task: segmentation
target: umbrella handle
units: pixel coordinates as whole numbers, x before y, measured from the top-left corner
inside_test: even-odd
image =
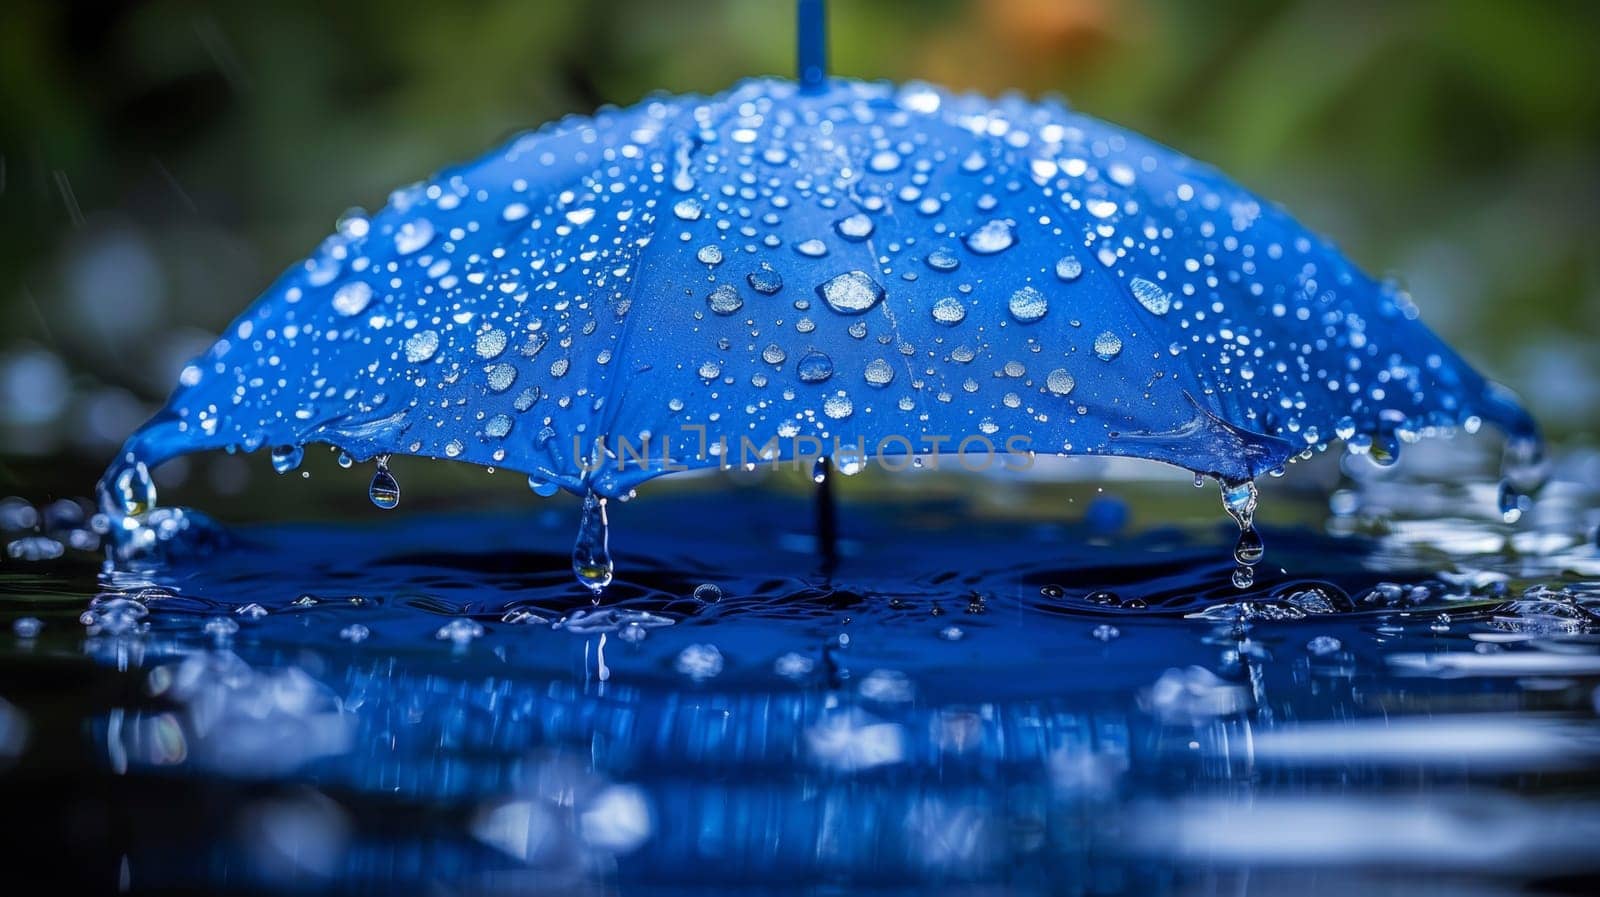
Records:
[[[827,59],[826,0],[797,0],[797,63],[798,79],[802,90],[809,93],[820,92],[826,83]]]

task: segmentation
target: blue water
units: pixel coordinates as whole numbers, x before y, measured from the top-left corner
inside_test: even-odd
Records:
[[[0,621],[38,620],[38,633],[0,636],[0,804],[5,851],[65,888],[146,892],[581,893],[889,892],[1151,894],[1593,892],[1599,829],[1600,560],[1593,542],[1600,457],[1569,451],[1517,527],[1499,518],[1493,476],[1440,452],[1436,464],[1342,479],[1333,495],[1266,483],[1261,518],[1268,552],[1248,590],[1233,585],[1235,526],[1217,512],[1215,490],[1113,478],[1106,484],[861,477],[841,485],[839,562],[830,577],[819,572],[808,497],[785,484],[687,483],[613,508],[617,577],[597,606],[569,569],[575,504],[561,498],[519,511],[442,515],[400,512],[338,524],[212,525],[197,514],[157,561],[103,567],[98,553],[68,546],[57,559],[9,559],[0,573]]]

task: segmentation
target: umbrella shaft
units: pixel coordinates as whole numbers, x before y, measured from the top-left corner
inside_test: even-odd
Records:
[[[798,78],[803,90],[810,92],[821,90],[825,80],[827,67],[826,0],[797,0],[797,56]]]

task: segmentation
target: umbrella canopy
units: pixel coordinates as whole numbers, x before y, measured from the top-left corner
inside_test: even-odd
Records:
[[[1481,376],[1422,324],[1407,294],[1362,273],[1332,245],[1215,170],[1141,136],[1052,102],[953,94],[932,86],[812,79],[808,84],[758,78],[715,96],[665,96],[556,123],[396,194],[376,215],[349,215],[312,255],[288,271],[182,374],[169,404],[130,439],[104,484],[125,510],[153,501],[143,470],[177,454],[212,448],[270,449],[280,470],[294,467],[306,443],[328,443],[358,460],[407,453],[524,471],[539,488],[559,487],[603,500],[674,469],[831,457],[848,462],[922,454],[1030,452],[1129,456],[1168,462],[1236,487],[1235,510],[1246,510],[1241,485],[1337,438],[1388,461],[1415,436],[1490,422],[1530,446],[1537,428],[1511,396]],[[380,467],[373,500],[392,506],[399,489]]]

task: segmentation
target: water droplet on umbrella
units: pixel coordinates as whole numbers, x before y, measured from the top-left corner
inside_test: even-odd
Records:
[[[865,379],[871,385],[877,387],[887,386],[894,379],[894,369],[886,360],[880,358],[869,362],[865,370]]]
[[[435,228],[427,218],[420,218],[402,224],[395,232],[394,243],[397,252],[402,255],[408,255],[423,249],[435,238]]]
[[[597,602],[601,591],[611,583],[614,571],[614,564],[609,552],[609,540],[606,500],[591,492],[586,494],[582,511],[577,539],[572,553],[572,569],[579,583],[590,590]]]
[[[832,375],[834,369],[832,359],[826,354],[817,350],[812,350],[803,355],[797,365],[797,372],[802,382],[809,383],[819,383],[828,380]]]
[[[1096,337],[1093,346],[1094,354],[1102,360],[1107,361],[1113,360],[1121,353],[1123,345],[1121,339],[1114,333],[1106,331]]]
[[[1065,396],[1071,393],[1075,386],[1075,378],[1065,369],[1058,368],[1049,372],[1046,382],[1047,388],[1051,393],[1060,396]]]
[[[1022,323],[1033,323],[1043,318],[1048,310],[1048,301],[1040,291],[1030,286],[1024,286],[1014,292],[1009,301],[1009,310],[1013,318]]]
[[[981,255],[992,255],[1009,249],[1016,241],[1013,227],[1009,221],[996,219],[986,223],[970,234],[966,239],[966,245],[973,253]]]
[[[831,419],[842,420],[851,416],[853,412],[853,404],[849,397],[841,392],[825,399],[823,406],[824,414]]]
[[[1171,294],[1152,281],[1141,277],[1135,277],[1130,282],[1130,289],[1132,293],[1142,306],[1151,313],[1159,316],[1167,314],[1171,306]]]
[[[404,348],[407,361],[411,363],[423,363],[432,358],[438,349],[440,340],[437,332],[432,330],[425,330],[414,334],[407,338]]]
[[[808,239],[796,245],[796,251],[803,255],[814,258],[825,256],[827,252],[826,244],[817,239]]]
[[[723,260],[723,254],[720,248],[714,245],[709,244],[700,248],[696,253],[697,260],[703,264],[714,266],[721,264]]]
[[[369,487],[369,498],[376,507],[385,510],[392,509],[398,505],[400,498],[400,488],[396,479],[389,470],[387,464],[387,455],[379,459]]]
[[[706,380],[714,380],[721,375],[721,364],[714,360],[708,360],[700,365],[698,372],[700,377]]]
[[[939,247],[930,252],[925,258],[925,263],[931,268],[938,271],[945,272],[953,271],[959,267],[960,263],[959,257],[946,247]]]
[[[851,241],[861,241],[870,237],[874,229],[872,219],[864,213],[856,213],[835,222],[834,227],[839,235]]]
[[[676,217],[685,221],[696,221],[703,215],[703,207],[698,199],[689,197],[680,200],[674,205],[673,210]]]
[[[296,445],[274,446],[270,452],[270,460],[275,471],[280,474],[284,474],[296,469],[300,466],[304,456],[303,447]]]
[[[739,311],[743,304],[743,300],[736,288],[730,284],[722,284],[711,291],[707,298],[708,304],[713,312],[720,315],[732,315]]]
[[[869,310],[885,296],[885,290],[863,271],[853,270],[834,276],[817,287],[817,292],[834,311],[849,315],[860,314]]]
[[[1059,259],[1055,266],[1055,274],[1062,282],[1071,282],[1077,280],[1083,273],[1083,265],[1075,256],[1069,255]]]
[[[372,287],[364,281],[353,281],[340,286],[333,295],[331,303],[335,311],[342,316],[353,316],[359,314],[367,308],[373,296]]]
[[[772,295],[780,291],[783,285],[783,279],[769,263],[762,262],[756,270],[747,275],[747,281],[751,288],[764,295]]]
[[[932,315],[935,321],[946,326],[953,326],[964,320],[967,312],[963,303],[954,297],[945,297],[936,301],[932,308]]]
[[[785,352],[781,347],[776,344],[770,344],[763,349],[762,356],[763,361],[769,364],[778,365],[782,363],[787,357]]]

